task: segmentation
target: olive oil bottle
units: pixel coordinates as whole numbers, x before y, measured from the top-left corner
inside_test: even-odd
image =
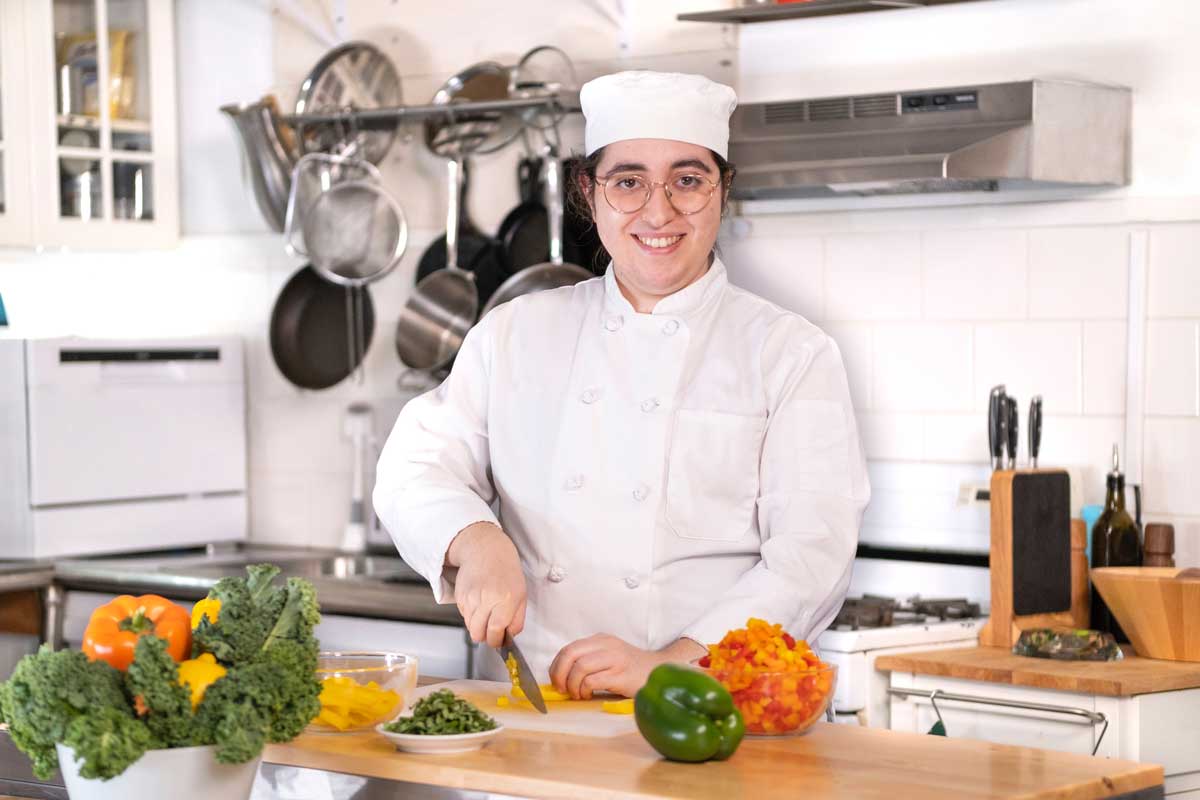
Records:
[[[1112,471],[1107,475],[1107,489],[1104,509],[1092,528],[1092,567],[1141,566],[1143,555],[1139,528],[1135,521],[1125,509],[1125,478],[1120,470],[1118,449],[1114,443]],[[1125,643],[1129,641],[1093,584],[1091,600],[1091,628],[1113,634],[1118,642]]]

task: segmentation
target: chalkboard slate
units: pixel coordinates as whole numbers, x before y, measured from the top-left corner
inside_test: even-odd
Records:
[[[1014,474],[1012,488],[1012,513],[1013,613],[1018,616],[1071,611],[1070,491],[1069,478],[1065,472]]]

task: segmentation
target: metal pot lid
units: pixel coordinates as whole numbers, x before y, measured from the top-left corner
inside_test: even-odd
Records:
[[[431,117],[424,123],[426,144],[432,152],[445,158],[474,152],[485,153],[496,151],[514,140],[524,124],[518,114],[490,111],[457,114],[453,117]],[[450,78],[433,97],[431,104],[446,105],[458,102],[504,100],[510,99],[509,89],[510,79],[509,68],[495,62],[481,62],[471,66]]]
[[[515,99],[561,97],[566,93],[578,94],[579,86],[576,70],[570,58],[562,49],[547,44],[528,50],[510,72],[509,94]],[[559,123],[566,116],[566,110],[561,104],[532,110],[524,114],[525,121],[534,127],[545,130]]]
[[[357,41],[344,44],[326,53],[316,64],[302,83],[294,108],[297,114],[398,107],[403,103],[400,77],[392,61],[375,46],[365,42]],[[397,127],[384,130],[350,130],[341,126],[329,124],[310,127],[301,139],[304,152],[334,152],[344,149],[353,142],[357,143],[356,154],[374,164],[380,163],[390,149],[397,135]]]

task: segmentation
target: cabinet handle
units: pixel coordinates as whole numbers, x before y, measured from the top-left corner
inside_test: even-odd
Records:
[[[939,690],[925,690],[889,687],[887,691],[889,695],[901,697],[918,697],[931,699],[935,693],[938,699],[959,702],[1030,710],[1086,718],[1092,726],[1102,722],[1103,726],[1092,752],[1093,757],[1097,753],[1108,727],[1109,722],[1103,713],[1076,707],[1061,706],[978,696],[950,693]]]

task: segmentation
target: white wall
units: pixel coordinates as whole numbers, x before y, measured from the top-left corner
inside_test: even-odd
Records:
[[[376,42],[398,63],[408,102],[423,102],[451,72],[488,57],[509,63],[536,44],[557,44],[576,56],[583,78],[624,65],[694,70],[734,84],[746,101],[1054,75],[1125,83],[1135,88],[1135,186],[1078,202],[782,213],[786,206],[753,209],[748,238],[724,237],[733,279],[805,314],[826,327],[843,347],[870,457],[880,462],[984,462],[983,409],[987,386],[1004,380],[1024,405],[1035,390],[1047,398],[1043,463],[1083,465],[1087,499],[1097,500],[1111,442],[1124,440],[1130,255],[1136,241],[1147,259],[1146,380],[1143,458],[1148,518],[1176,521],[1181,562],[1200,565],[1200,486],[1190,460],[1199,452],[1200,204],[1200,117],[1189,84],[1200,71],[1200,56],[1186,34],[1200,27],[1200,9],[1187,0],[988,0],[956,6],[738,27],[674,22],[675,12],[723,4],[701,0],[572,0],[558,3],[467,0],[340,0],[343,34]],[[390,339],[422,250],[443,228],[442,165],[416,142],[397,144],[383,167],[414,228],[402,267],[372,289],[379,321],[362,387],[349,383],[318,393],[298,391],[283,380],[271,361],[265,335],[271,306],[283,282],[299,266],[265,228],[241,180],[234,134],[215,106],[277,90],[286,103],[324,47],[261,0],[178,0],[184,242],[171,253],[103,255],[0,252],[0,284],[15,334],[151,335],[236,332],[248,340],[252,536],[260,540],[329,545],[336,542],[348,500],[349,443],[340,434],[340,414],[354,400],[375,404],[377,429],[384,435],[406,395],[395,387],[400,368]],[[470,213],[481,229],[493,228],[517,199],[513,174],[518,148],[476,159]],[[316,0],[301,0],[315,20],[323,14]],[[567,139],[579,141],[577,121]],[[623,27],[617,9],[630,9]]]

